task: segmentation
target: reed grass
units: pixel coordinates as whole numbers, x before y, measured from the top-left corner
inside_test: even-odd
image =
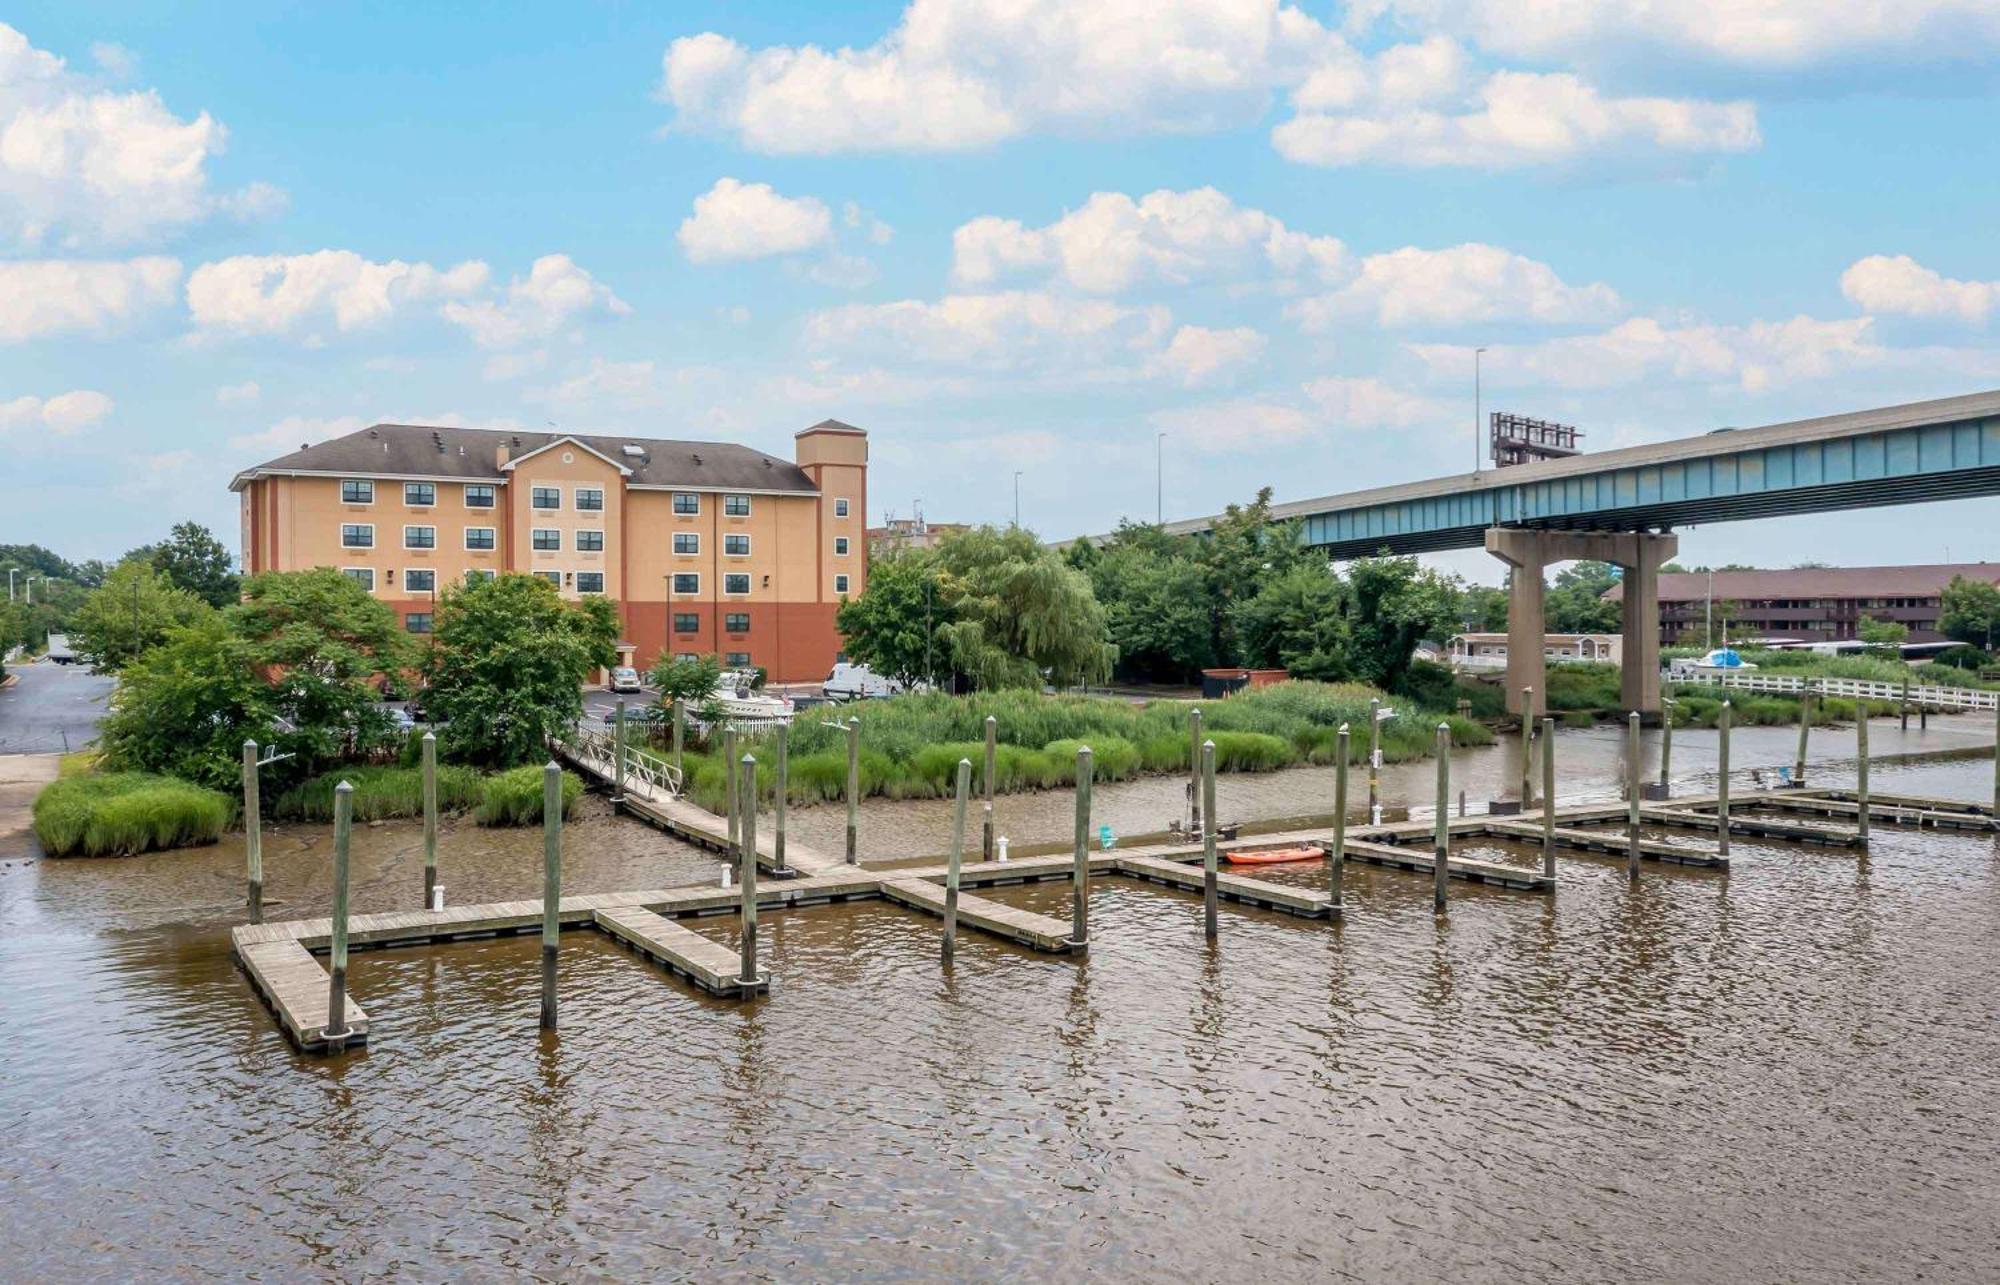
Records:
[[[480,783],[480,798],[474,812],[476,823],[485,826],[535,825],[543,822],[544,767],[531,764],[490,775]],[[562,809],[565,816],[573,814],[584,788],[580,776],[564,770],[561,774]]]
[[[33,806],[33,823],[39,842],[49,855],[131,855],[146,851],[215,842],[235,819],[236,803],[224,794],[172,778],[145,773],[94,773],[73,770],[41,790]]]
[[[356,765],[323,773],[281,793],[272,805],[272,815],[279,819],[324,822],[332,820],[335,789],[343,779],[353,785],[353,819],[365,821],[422,816],[422,775],[420,767]],[[483,796],[482,774],[470,767],[440,764],[438,768],[438,805],[441,812],[458,811],[475,806]]]

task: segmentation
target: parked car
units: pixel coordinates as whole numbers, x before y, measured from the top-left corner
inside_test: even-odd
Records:
[[[902,683],[873,673],[867,666],[840,662],[834,665],[822,687],[822,693],[828,700],[841,701],[884,698],[901,693],[904,689]]]
[[[611,671],[610,690],[616,693],[635,693],[642,691],[642,683],[637,670],[629,666],[618,666]]]

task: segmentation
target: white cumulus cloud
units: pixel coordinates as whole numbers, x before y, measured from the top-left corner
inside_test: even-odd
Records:
[[[268,209],[276,190],[260,184],[253,193],[217,196],[209,187],[208,162],[224,148],[227,130],[205,112],[188,119],[173,114],[156,91],[113,92],[69,70],[62,59],[34,47],[18,29],[0,22],[0,236],[27,246],[118,244],[148,240],[204,219],[221,208]]]
[[[239,256],[201,265],[189,276],[186,294],[191,317],[199,328],[243,334],[282,334],[330,322],[341,332],[383,323],[404,306],[477,293],[488,283],[489,270],[484,263],[471,260],[443,270],[426,263],[372,262],[353,252],[329,249],[307,254]]]
[[[1918,316],[1955,316],[1970,322],[1983,322],[2000,302],[2000,281],[1970,281],[1948,278],[1905,255],[1871,255],[1855,262],[1841,275],[1841,289],[1848,299],[1872,313]]]
[[[1753,393],[1803,380],[1818,379],[1884,362],[1890,355],[1875,338],[1871,318],[1824,320],[1800,316],[1784,321],[1755,321],[1746,325],[1670,324],[1651,318],[1633,318],[1603,332],[1549,339],[1535,344],[1489,346],[1483,367],[1496,382],[1576,389],[1620,388],[1656,378],[1716,386],[1734,385]],[[1460,380],[1472,364],[1471,348],[1461,345],[1410,345],[1408,349],[1441,378]]]
[[[241,383],[219,387],[216,391],[215,397],[217,404],[222,406],[255,405],[261,398],[261,386],[255,381],[246,381]]]
[[[45,398],[28,395],[0,401],[0,433],[21,429],[39,429],[65,437],[98,422],[111,413],[115,404],[109,396],[95,390],[77,390]]]
[[[72,333],[111,334],[145,313],[173,303],[183,271],[179,261],[168,257],[145,257],[127,261],[59,260],[0,261],[0,342],[19,342],[51,335]]]
[[[446,302],[440,312],[446,319],[464,328],[481,348],[506,348],[551,336],[575,319],[592,315],[628,315],[632,309],[565,254],[553,254],[537,258],[526,278],[515,277],[498,297]]]
[[[1397,388],[1376,377],[1335,376],[1315,379],[1302,386],[1304,394],[1334,426],[1406,428],[1438,423],[1457,413],[1453,408],[1435,398]]]
[[[804,327],[808,344],[821,350],[894,354],[906,360],[1000,371],[1052,366],[1103,371],[1158,353],[1168,337],[1171,315],[1162,307],[1130,307],[1105,300],[1074,298],[1039,292],[948,295],[935,301],[915,300],[847,305],[810,314]]]
[[[1621,314],[1625,306],[1614,289],[1602,283],[1570,286],[1547,264],[1491,245],[1472,243],[1436,250],[1408,247],[1363,258],[1353,279],[1334,292],[1297,302],[1287,312],[1309,332],[1323,331],[1344,318],[1370,318],[1383,326],[1450,325],[1489,321],[1514,321],[1553,324],[1607,321]]]
[[[1178,328],[1159,357],[1158,366],[1185,386],[1196,387],[1222,382],[1258,360],[1266,348],[1266,338],[1252,327],[1217,329],[1188,325]]]
[[[812,197],[785,197],[766,183],[744,183],[732,177],[723,177],[694,201],[692,214],[680,224],[677,237],[690,262],[716,263],[798,253],[829,244],[833,235],[832,214],[824,202]]]

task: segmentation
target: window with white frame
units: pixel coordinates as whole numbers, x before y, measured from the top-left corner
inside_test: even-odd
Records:
[[[436,588],[436,571],[432,569],[405,569],[403,582],[405,590],[414,593],[428,593]]]
[[[751,497],[744,494],[730,494],[724,496],[724,516],[739,517],[748,517],[751,512]]]
[[[372,504],[374,497],[374,484],[372,480],[342,480],[341,485],[341,499],[343,503],[354,504]]]
[[[849,537],[839,536],[834,539],[834,552],[836,556],[845,556],[849,555],[850,543]]]
[[[531,507],[538,510],[558,510],[561,506],[561,489],[557,487],[546,487],[539,486],[531,488]]]
[[[748,556],[751,551],[751,537],[746,534],[724,534],[724,553],[728,556]]]
[[[436,545],[436,528],[432,526],[421,526],[412,525],[403,527],[404,545],[405,549],[434,549]]]
[[[673,538],[673,552],[678,555],[693,555],[700,553],[700,541],[699,534],[694,532],[675,532]]]
[[[574,496],[575,508],[580,511],[602,511],[605,506],[605,492],[600,488],[576,488]]]
[[[469,527],[465,529],[465,548],[469,551],[490,551],[496,549],[496,529],[491,527]]]
[[[356,582],[369,592],[373,592],[375,580],[375,571],[371,568],[363,568],[349,567],[342,570],[343,575]]]
[[[533,528],[531,534],[531,546],[534,551],[559,551],[561,547],[561,530],[553,528]]]
[[[580,594],[603,594],[605,587],[605,573],[596,571],[580,571],[575,574],[575,587]]]
[[[724,593],[731,595],[748,595],[751,590],[751,576],[746,573],[731,573],[724,576]]]
[[[836,498],[834,502],[835,507],[834,511],[836,517],[843,518],[849,516],[849,500],[845,498]]]
[[[672,593],[679,595],[695,595],[700,593],[700,577],[698,573],[675,573],[672,578]]]
[[[427,482],[405,482],[404,487],[405,505],[417,507],[430,507],[436,504],[436,484]]]
[[[605,545],[604,531],[599,530],[579,530],[574,533],[576,550],[584,552],[603,552]]]
[[[532,574],[547,581],[558,589],[562,587],[562,572],[552,570],[550,571],[537,571]]]
[[[343,524],[341,528],[341,543],[343,548],[372,548],[374,544],[374,528],[372,524]]]
[[[845,574],[841,574],[834,577],[834,589],[837,594],[845,594],[849,592],[849,576]]]
[[[698,493],[684,493],[678,492],[673,494],[672,501],[672,509],[675,514],[683,516],[697,515],[701,512],[700,503],[700,497]]]
[[[493,508],[496,504],[496,488],[489,484],[467,484],[464,489],[464,505],[468,508]]]

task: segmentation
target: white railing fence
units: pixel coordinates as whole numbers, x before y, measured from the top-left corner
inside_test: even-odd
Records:
[[[1670,670],[1663,673],[1663,681],[1675,685],[1710,685],[1794,695],[1808,689],[1822,696],[1897,702],[1908,699],[1912,704],[1947,710],[2000,710],[2000,691],[1911,684],[1907,689],[1902,684],[1884,681],[1837,678],[1820,678],[1712,671],[1675,672]]]
[[[683,791],[682,772],[665,757],[631,743],[631,738],[644,724],[629,723],[624,779],[626,787],[662,800],[680,797]],[[571,726],[562,738],[564,748],[575,758],[589,766],[608,781],[616,780],[616,739],[613,731],[580,722]]]

